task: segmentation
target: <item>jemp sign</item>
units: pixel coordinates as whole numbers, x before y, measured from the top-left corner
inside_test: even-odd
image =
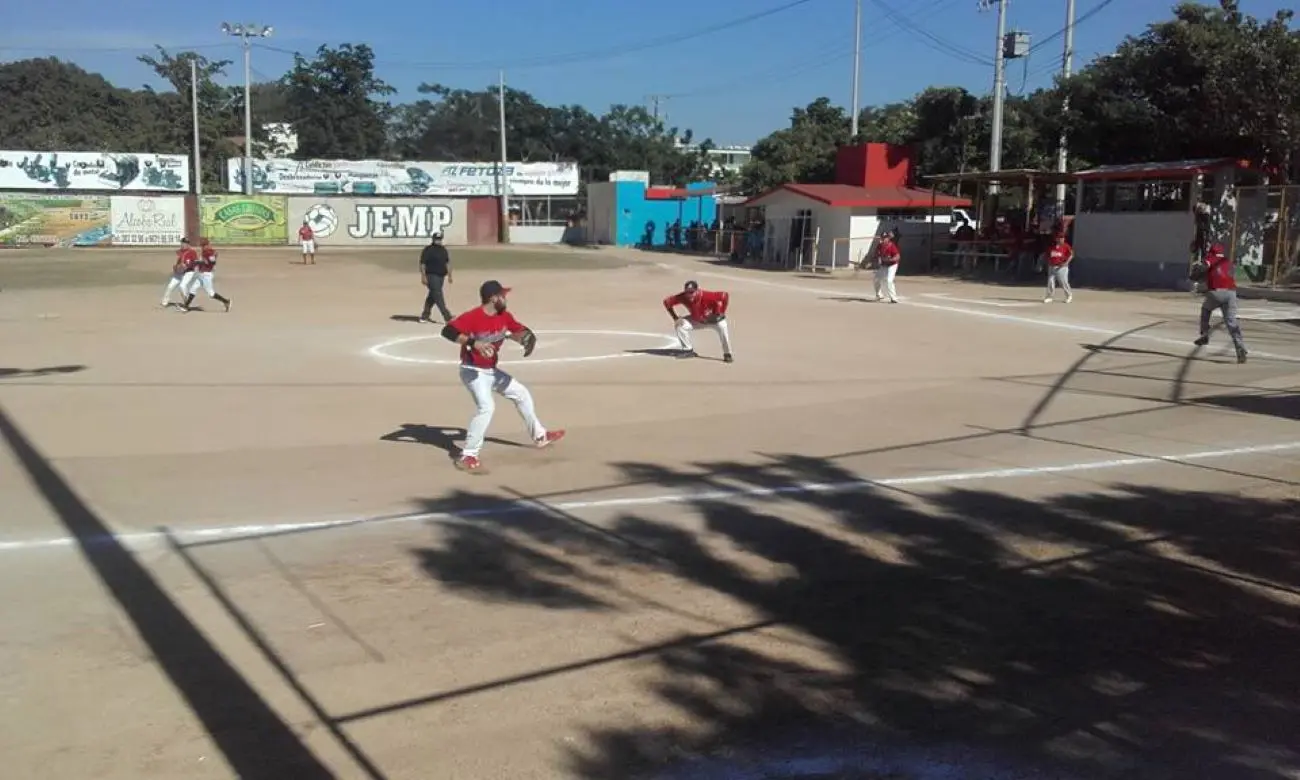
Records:
[[[303,224],[310,226],[318,243],[323,246],[336,245],[368,246],[425,245],[434,233],[441,233],[448,245],[468,244],[466,225],[467,208],[464,200],[308,198],[290,198],[289,223],[293,233]]]

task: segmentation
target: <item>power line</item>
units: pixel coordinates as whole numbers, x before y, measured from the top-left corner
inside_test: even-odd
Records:
[[[503,68],[515,70],[542,68],[612,59],[629,54],[673,45],[723,32],[821,0],[790,0],[781,5],[708,25],[632,43],[615,45],[591,50],[516,60],[429,62],[403,62],[391,60],[376,61],[384,66],[449,71],[496,70]],[[261,48],[292,56],[298,53],[262,44]]]
[[[1076,29],[1079,24],[1090,19],[1098,14],[1107,7],[1115,2],[1115,0],[1100,0],[1096,5],[1076,18],[1075,23]],[[1030,54],[1064,35],[1067,28],[1063,27],[1058,31],[1034,44],[1029,49]]]
[[[894,21],[897,25],[919,37],[922,43],[928,47],[938,52],[969,63],[984,66],[989,66],[993,64],[992,60],[962,46],[953,43],[930,32],[906,17],[883,0],[869,0],[885,13],[886,17]]]
[[[152,44],[148,46],[114,47],[91,47],[70,45],[66,46],[13,46],[0,43],[0,51],[31,52],[40,52],[44,53],[57,52],[98,53],[153,53],[156,46],[171,52],[197,51],[238,47],[238,44],[229,43],[186,45]]]

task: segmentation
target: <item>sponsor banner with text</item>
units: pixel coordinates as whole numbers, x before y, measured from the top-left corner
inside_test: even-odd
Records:
[[[181,155],[80,152],[51,152],[0,150],[0,190],[173,192],[186,194],[190,187],[189,157]]]
[[[468,243],[467,218],[468,206],[465,200],[409,199],[321,198],[295,197],[289,199],[288,216],[291,238],[304,222],[312,228],[317,243],[323,247],[332,245],[371,246],[420,246],[428,243],[433,232],[441,232],[447,245],[464,245]]]
[[[165,246],[176,246],[186,234],[184,196],[115,196],[111,198],[112,240],[114,245]]]
[[[110,198],[106,196],[69,196],[52,193],[47,195],[35,194],[28,195],[0,194],[0,246],[96,246],[109,244],[112,232]]]
[[[404,195],[434,197],[476,197],[501,195],[500,164],[488,162],[412,162],[272,159],[253,161],[254,188],[258,192],[292,195]],[[505,178],[510,196],[571,196],[577,194],[580,182],[578,166],[574,163],[508,163],[505,167]],[[229,192],[243,192],[243,160],[227,160],[227,183]]]
[[[206,195],[199,198],[199,215],[202,234],[218,244],[285,244],[289,242],[290,231],[286,220],[288,208],[287,198],[280,196]]]

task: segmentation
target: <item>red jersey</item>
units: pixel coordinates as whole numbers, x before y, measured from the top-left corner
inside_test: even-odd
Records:
[[[897,244],[892,241],[887,241],[879,244],[876,252],[877,258],[882,265],[895,265],[899,263],[901,254]]]
[[[192,246],[185,246],[177,250],[176,270],[183,272],[192,272],[199,261],[198,253]]]
[[[509,311],[491,315],[480,306],[466,312],[455,318],[448,324],[458,332],[472,338],[478,343],[492,343],[496,348],[491,357],[486,357],[477,350],[462,345],[461,354],[461,364],[482,369],[494,369],[498,362],[498,353],[502,343],[511,335],[519,333],[526,329]]]
[[[301,241],[308,241],[314,239],[314,233],[312,229],[309,225],[304,224],[299,228],[298,235]]]
[[[1222,253],[1211,250],[1204,259],[1208,266],[1205,281],[1207,290],[1237,290],[1232,261]]]
[[[1072,247],[1067,242],[1061,242],[1052,246],[1048,254],[1048,261],[1051,266],[1058,267],[1065,265],[1070,261],[1073,255]]]
[[[724,292],[699,290],[692,299],[692,293],[683,292],[672,295],[664,299],[663,304],[670,312],[679,304],[688,310],[688,319],[701,323],[713,315],[725,316],[729,300],[728,294]]]
[[[198,259],[196,269],[200,272],[208,273],[213,272],[217,261],[217,252],[214,247],[208,245],[202,247],[200,255]]]

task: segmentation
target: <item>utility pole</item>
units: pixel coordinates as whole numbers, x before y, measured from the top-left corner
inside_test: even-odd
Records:
[[[202,196],[201,169],[200,127],[199,120],[198,93],[197,56],[190,57],[192,118],[193,130],[193,158],[194,192],[196,196]]]
[[[996,173],[1001,170],[1001,160],[1004,106],[1006,88],[1004,51],[1006,34],[1006,15],[1008,0],[980,0],[981,10],[987,10],[995,1],[997,5],[997,36],[995,54],[994,92],[989,172]],[[989,194],[996,194],[999,189],[997,181],[989,185]]]
[[[244,194],[249,195],[254,194],[252,155],[251,72],[251,37],[265,38],[272,36],[273,27],[254,24],[237,24],[223,23],[220,30],[225,34],[241,38],[243,47],[244,63],[244,132],[245,132],[243,169],[244,173]]]
[[[854,47],[852,83],[851,118],[851,131],[850,140],[857,137],[859,131],[860,95],[860,86],[859,82],[861,66],[862,30],[862,0],[855,0]]]
[[[1072,73],[1074,50],[1075,0],[1066,0],[1066,23],[1064,29],[1064,45],[1062,69],[1062,79],[1068,79]],[[1068,135],[1063,121],[1058,143],[1057,171],[1063,174],[1068,170]],[[1056,189],[1056,199],[1061,216],[1065,215],[1064,206],[1067,186],[1063,183],[1058,183]],[[1067,113],[1069,108],[1069,100],[1067,92],[1063,100],[1062,111],[1063,115]]]
[[[499,127],[500,161],[501,222],[502,228],[501,234],[507,244],[509,241],[509,185],[507,169],[507,141],[504,70],[500,70],[499,75]]]

